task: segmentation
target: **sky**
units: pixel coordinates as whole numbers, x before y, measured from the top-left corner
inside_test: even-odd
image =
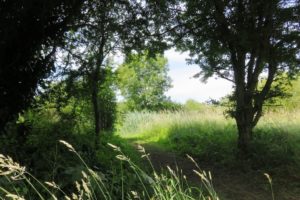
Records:
[[[200,102],[204,102],[210,99],[218,99],[232,92],[232,83],[226,80],[219,78],[212,77],[205,83],[201,82],[199,78],[193,78],[193,76],[200,71],[199,66],[195,65],[189,65],[185,62],[188,57],[188,53],[183,53],[177,52],[173,49],[172,49],[165,52],[165,57],[168,59],[169,75],[171,78],[173,87],[166,92],[166,95],[170,97],[172,101],[183,103],[188,99],[192,99],[196,100]]]
[[[168,66],[169,70],[168,74],[172,81],[172,86],[166,93],[167,96],[171,98],[172,101],[180,103],[184,103],[188,100],[191,99],[195,100],[199,102],[204,102],[210,99],[215,99],[217,100],[226,95],[232,92],[232,83],[226,80],[219,78],[212,77],[205,83],[201,82],[199,78],[193,78],[194,75],[200,71],[199,66],[195,65],[188,65],[186,61],[188,57],[188,53],[183,53],[177,52],[173,49],[172,49],[165,52],[164,56],[168,59]],[[123,56],[120,54],[116,54],[114,58],[116,63],[120,65],[123,61]],[[118,92],[118,101],[123,99]]]

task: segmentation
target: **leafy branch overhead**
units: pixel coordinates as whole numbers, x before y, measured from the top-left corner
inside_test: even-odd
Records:
[[[177,48],[182,51],[188,51],[190,55],[189,63],[199,65],[202,71],[195,76],[200,76],[205,80],[213,75],[216,75],[234,83],[235,92],[233,97],[236,106],[233,111],[233,115],[236,121],[239,133],[239,146],[246,151],[249,141],[251,140],[252,130],[259,120],[262,114],[262,110],[264,103],[267,99],[276,97],[282,94],[280,85],[287,82],[279,79],[291,79],[295,78],[300,68],[300,26],[299,1],[259,1],[239,0],[225,1],[221,0],[207,1],[200,1],[165,1],[152,3],[157,11],[157,13],[167,13],[162,15],[166,21],[162,24],[161,33],[166,35]],[[266,80],[263,85],[259,85],[259,81],[263,78]],[[288,76],[281,76],[285,74]]]

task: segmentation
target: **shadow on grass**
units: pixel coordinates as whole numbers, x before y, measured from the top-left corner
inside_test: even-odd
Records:
[[[148,140],[151,136],[151,134],[143,134],[147,136],[135,137],[127,139],[131,142],[140,142],[155,146],[165,150],[174,151],[179,154],[182,155],[188,154],[200,161],[231,168],[245,168],[254,170],[275,171],[281,170],[285,172],[289,169],[290,170],[300,169],[300,134],[296,134],[300,131],[300,125],[297,129],[293,128],[293,131],[280,129],[281,128],[263,127],[257,128],[256,127],[251,145],[251,153],[248,158],[242,163],[236,158],[237,152],[237,132],[234,124],[220,124],[211,122],[213,123],[200,124],[192,123],[181,126],[178,124],[171,125],[166,129],[163,137],[156,137],[159,139],[153,140]],[[156,127],[153,131],[157,132]],[[151,132],[151,130],[147,130],[147,132]]]
[[[237,132],[236,127],[233,121],[220,118],[212,119],[199,115],[195,116],[175,113],[174,115],[162,114],[156,114],[156,116],[137,124],[134,129],[126,130],[128,122],[124,123],[125,130],[122,136],[126,138],[133,143],[141,143],[146,146],[158,161],[162,164],[169,165],[167,157],[171,153],[175,152],[177,162],[189,154],[198,162],[201,167],[212,171],[217,188],[225,196],[224,199],[266,199],[270,196],[269,191],[269,186],[264,173],[268,173],[273,178],[274,190],[278,199],[300,199],[300,193],[300,126],[296,120],[290,122],[285,120],[280,122],[279,117],[275,117],[261,122],[254,132],[253,140],[251,144],[251,153],[248,159],[241,161],[237,159]],[[186,163],[182,162],[180,166],[187,169]]]

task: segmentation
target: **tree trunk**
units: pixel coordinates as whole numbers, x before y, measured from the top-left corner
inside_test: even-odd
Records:
[[[235,90],[236,105],[235,118],[237,126],[238,132],[238,157],[243,158],[247,157],[249,153],[249,148],[252,137],[253,121],[254,112],[254,108],[252,104],[253,101],[252,92],[247,89],[245,79],[245,70],[243,70],[245,67],[243,63],[245,59],[245,55],[241,53],[237,55],[243,55],[238,57],[239,62],[236,62],[235,71],[236,92]]]
[[[243,122],[237,122],[238,132],[238,143],[239,155],[243,157],[248,155],[250,153],[249,146],[250,148],[250,144],[252,137],[252,127],[251,123]],[[241,121],[243,120],[238,120]]]
[[[99,142],[98,143],[100,132],[100,114],[98,100],[98,93],[97,82],[95,83],[96,82],[92,83],[92,102],[94,115],[95,127],[95,147],[97,147]]]
[[[250,152],[250,148],[249,150],[251,140],[252,138],[252,130],[254,126],[253,122],[254,112],[250,97],[245,97],[247,95],[245,95],[243,100],[239,99],[237,101],[237,108],[235,116],[238,132],[238,143],[239,157],[246,157]]]

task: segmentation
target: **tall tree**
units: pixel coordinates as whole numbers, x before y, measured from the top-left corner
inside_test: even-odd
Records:
[[[171,81],[167,74],[168,70],[167,65],[167,59],[157,54],[156,57],[148,57],[147,53],[142,54],[135,54],[131,55],[129,59],[123,64],[119,66],[117,73],[118,73],[118,84],[122,94],[126,100],[129,109],[134,110],[141,110],[145,109],[152,110],[158,110],[163,108],[163,105],[168,99],[164,93],[171,87]]]
[[[133,48],[140,49],[146,45],[147,41],[144,34],[147,30],[147,25],[148,21],[145,19],[143,3],[136,1],[127,0],[123,1],[117,1],[111,0],[107,1],[91,0],[84,4],[82,12],[86,17],[78,23],[79,30],[77,32],[69,34],[69,48],[65,49],[74,62],[73,66],[80,67],[76,70],[79,76],[84,77],[89,84],[89,90],[94,112],[95,128],[96,142],[101,130],[101,106],[105,106],[99,99],[100,82],[105,78],[105,64],[108,58],[116,52],[130,52]]]
[[[235,107],[232,111],[232,115],[235,119],[238,130],[238,146],[241,152],[247,153],[248,152],[253,130],[262,115],[262,111],[263,105],[266,100],[282,94],[280,90],[280,84],[276,87],[272,87],[274,80],[280,79],[282,73],[287,73],[287,79],[294,77],[299,70],[300,48],[300,2],[297,0],[275,0],[271,1],[255,0],[214,0],[210,1],[200,0],[191,0],[173,1],[148,1],[152,8],[163,10],[163,15],[158,17],[158,23],[163,16],[166,21],[159,34],[167,34],[172,37],[172,41],[177,47],[183,51],[189,51],[191,56],[189,63],[198,64],[201,68],[201,72],[197,75],[201,75],[203,79],[216,75],[232,82],[235,87],[234,95]],[[258,83],[261,77],[267,78],[262,87],[258,87]],[[275,82],[285,84],[285,81],[277,81]]]
[[[54,66],[54,56],[56,51],[56,47],[63,44],[63,36],[66,31],[69,30],[76,16],[78,17],[80,7],[83,1],[75,0],[10,0],[8,1],[0,1],[0,133],[4,128],[5,124],[14,117],[17,113],[21,111],[29,105],[35,93],[38,84],[41,84],[42,80],[48,75]]]

